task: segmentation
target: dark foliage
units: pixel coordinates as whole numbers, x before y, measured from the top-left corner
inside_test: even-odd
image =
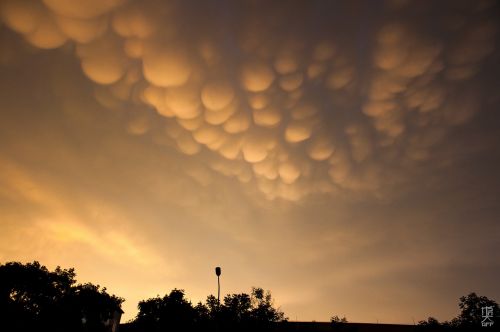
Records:
[[[138,306],[139,312],[135,322],[143,331],[163,331],[183,329],[192,329],[197,317],[198,310],[192,307],[190,302],[185,299],[183,290],[174,289],[169,294],[162,297],[157,297],[139,302]]]
[[[0,266],[0,320],[3,326],[7,327],[9,331],[33,331],[37,330],[64,331],[105,331],[105,322],[110,319],[115,311],[120,309],[123,299],[107,293],[105,288],[88,283],[76,285],[74,269],[62,269],[58,266],[54,271],[50,271],[45,267],[36,262],[24,264],[16,262],[11,262]]]
[[[418,322],[418,325],[423,326],[435,327],[438,326],[442,325],[436,318],[432,317],[428,317],[428,319],[426,320],[422,320]]]
[[[260,288],[253,288],[251,295],[243,293],[226,295],[220,305],[213,295],[208,296],[205,304],[200,302],[194,307],[184,296],[184,291],[175,289],[169,294],[162,297],[153,298],[140,302],[138,306],[139,312],[132,324],[137,331],[172,331],[180,329],[184,330],[223,331],[236,330],[241,331],[258,329],[263,331],[274,323],[286,320],[283,313],[279,309],[274,308],[271,294]]]
[[[348,322],[345,316],[341,317],[340,317],[336,315],[335,315],[330,318],[330,322],[333,324],[346,323]]]
[[[493,314],[492,321],[495,323],[490,328],[498,330],[498,326],[500,323],[500,310],[498,305],[495,301],[483,296],[479,296],[473,292],[466,296],[462,296],[459,300],[459,308],[461,309],[461,313],[450,321],[440,322],[435,317],[430,317],[426,320],[419,321],[418,325],[421,327],[434,328],[441,327],[442,329],[455,330],[474,330],[476,329],[489,330],[488,327],[483,327],[481,323],[485,319],[482,315],[482,308],[487,307],[493,307]]]
[[[455,327],[467,328],[468,327],[481,327],[481,323],[483,319],[482,314],[482,307],[493,307],[493,318],[494,324],[495,328],[499,328],[495,324],[498,325],[500,324],[500,309],[497,303],[493,300],[491,300],[485,296],[479,296],[473,292],[465,296],[460,297],[459,307],[461,310],[461,312],[458,316],[448,323],[450,326]]]

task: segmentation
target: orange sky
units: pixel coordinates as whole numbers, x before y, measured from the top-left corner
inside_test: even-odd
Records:
[[[458,314],[458,298],[472,291],[500,301],[499,156],[499,37],[498,4],[493,1],[450,1],[437,4],[421,1],[289,1],[221,1],[23,0],[0,0],[0,262],[38,260],[48,267],[75,267],[79,282],[93,281],[124,298],[125,321],[135,316],[137,301],[181,287],[194,303],[216,292],[215,266],[222,266],[222,293],[249,292],[253,285],[269,289],[289,319],[327,321],[334,314],[355,322],[411,323],[432,316],[444,321]]]

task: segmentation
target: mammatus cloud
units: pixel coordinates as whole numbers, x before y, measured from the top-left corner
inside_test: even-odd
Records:
[[[456,299],[473,288],[493,298],[498,294],[497,205],[498,189],[497,107],[498,63],[498,5],[488,1],[423,2],[419,1],[286,1],[222,1],[218,7],[208,2],[164,1],[54,1],[0,0],[0,139],[0,261],[38,259],[49,265],[75,266],[81,280],[102,283],[124,298],[127,318],[134,317],[137,301],[177,287],[185,287],[192,301],[203,300],[214,288],[213,265],[224,266],[223,293],[247,291],[253,285],[269,288],[292,320],[326,320],[333,314],[345,314],[354,321],[410,322],[433,314],[444,320],[455,316]]]
[[[262,14],[260,2],[244,1],[240,6],[230,5],[232,20],[218,9],[213,20],[204,20],[196,9],[180,2],[106,0],[78,2],[64,0],[1,0],[2,21],[36,48],[51,49],[71,45],[85,75],[96,84],[96,99],[108,108],[119,108],[126,104],[154,108],[159,116],[138,115],[125,126],[132,135],[147,135],[158,128],[151,123],[163,123],[162,141],[208,166],[211,172],[217,172],[258,188],[265,197],[295,200],[312,193],[345,191],[383,193],[382,187],[394,185],[391,175],[396,168],[404,175],[406,167],[415,167],[429,159],[433,149],[453,127],[467,122],[481,107],[481,93],[470,84],[494,50],[498,24],[487,14],[492,2],[450,4],[454,11],[439,13],[432,23],[432,30],[408,19],[386,19],[371,25],[363,51],[337,33],[319,35],[307,27],[311,17],[298,24],[294,13],[301,6],[295,2],[288,10],[271,6]],[[396,4],[389,1],[380,16],[404,16],[415,9],[425,13],[433,10],[433,5],[407,1]],[[345,36],[356,31],[325,17],[321,23],[328,29],[343,28]],[[283,31],[292,21],[299,25],[296,34]]]

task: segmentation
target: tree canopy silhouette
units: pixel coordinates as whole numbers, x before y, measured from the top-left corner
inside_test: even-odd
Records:
[[[24,264],[17,262],[10,262],[0,266],[0,323],[10,331],[30,331],[39,330],[64,331],[70,330],[77,331],[104,331],[108,322],[116,311],[121,311],[121,305],[123,299],[107,293],[105,288],[89,283],[76,285],[76,275],[74,269],[62,269],[58,266],[54,271],[50,271],[45,267],[36,262]]]
[[[426,320],[420,320],[418,323],[418,325],[428,327],[434,327],[442,325],[436,318],[432,317],[428,317],[428,319]]]
[[[337,316],[339,315],[335,315],[330,318],[330,322],[334,324],[345,323],[349,322],[345,316],[341,317]]]
[[[479,296],[473,292],[465,296],[460,297],[459,308],[461,309],[461,313],[455,318],[450,322],[450,325],[456,327],[481,327],[481,323],[483,319],[482,312],[483,307],[493,307],[493,319],[496,324],[500,324],[499,317],[500,319],[500,309],[498,305],[495,301],[490,299],[485,296]]]
[[[161,331],[173,329],[177,329],[181,327],[187,329],[194,324],[197,318],[197,312],[190,302],[185,299],[183,290],[174,289],[168,294],[163,297],[157,297],[142,301],[139,302],[138,307],[139,311],[135,321],[137,325],[146,331]]]
[[[492,319],[494,328],[499,328],[496,325],[500,324],[500,309],[498,305],[495,301],[490,299],[485,296],[479,296],[473,292],[465,296],[460,297],[459,302],[459,307],[461,311],[459,315],[451,320],[440,323],[436,318],[430,317],[426,320],[419,321],[418,325],[426,327],[431,327],[442,326],[452,328],[469,328],[474,329],[479,328],[483,328],[481,323],[484,319],[482,309],[486,307],[492,307],[493,315]]]
[[[274,307],[273,299],[269,291],[265,292],[262,288],[252,288],[251,294],[242,293],[226,295],[221,305],[213,295],[208,296],[205,303],[199,303],[194,307],[184,296],[184,291],[175,289],[163,297],[152,298],[139,302],[138,306],[139,312],[133,323],[139,330],[150,331],[164,331],[175,330],[179,328],[185,329],[222,330],[232,330],[236,328],[240,330],[259,328],[264,329],[273,323],[286,320],[285,316],[279,309]]]

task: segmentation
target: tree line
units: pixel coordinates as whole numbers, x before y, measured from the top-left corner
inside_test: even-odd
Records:
[[[465,296],[460,297],[459,302],[460,314],[456,317],[448,321],[439,322],[435,317],[428,317],[428,319],[419,321],[418,325],[424,327],[435,328],[439,327],[443,330],[450,329],[473,329],[477,328],[486,329],[494,329],[498,331],[500,326],[500,307],[495,301],[490,299],[485,296],[480,296],[473,292]],[[482,323],[494,323],[489,326]],[[489,314],[486,309],[489,308]]]
[[[60,331],[93,332],[110,331],[113,318],[117,312],[121,313],[121,305],[125,299],[108,293],[106,289],[91,283],[77,284],[75,270],[58,268],[51,272],[37,261],[30,263],[9,262],[0,266],[0,329],[15,332],[40,331]],[[123,330],[153,332],[158,331],[181,330],[220,331],[237,329],[242,330],[258,329],[264,330],[276,322],[287,320],[284,313],[275,307],[271,293],[260,288],[252,288],[251,294],[227,294],[220,303],[213,295],[208,296],[205,303],[200,302],[194,305],[185,297],[184,290],[176,289],[162,297],[159,296],[138,302],[139,311],[135,319],[125,325]]]
[[[205,303],[199,302],[195,305],[186,299],[183,290],[175,289],[165,296],[152,298],[139,302],[138,306],[139,312],[135,320],[130,323],[130,330],[141,331],[198,330],[246,331],[263,330],[272,327],[273,323],[287,320],[283,312],[274,307],[271,293],[260,288],[252,288],[251,294],[242,293],[226,295],[221,303],[212,295],[208,296]]]
[[[442,331],[451,330],[475,330],[479,328],[483,330],[494,329],[500,332],[500,307],[495,301],[490,299],[485,296],[480,296],[473,292],[472,292],[467,295],[460,297],[458,305],[460,309],[458,316],[448,321],[441,322],[437,319],[433,317],[429,317],[425,320],[420,320],[418,323],[418,330],[438,330]],[[345,316],[341,317],[334,315],[330,320],[333,325],[342,325],[348,322]],[[486,308],[490,308],[490,317],[486,318]],[[488,322],[494,323],[489,326],[482,324]]]
[[[100,332],[110,331],[116,314],[122,313],[121,308],[124,299],[107,292],[106,288],[91,283],[77,284],[75,270],[58,268],[51,272],[37,261],[30,263],[11,262],[0,265],[0,329],[13,332],[52,331]],[[209,295],[205,302],[198,302],[195,306],[186,297],[183,289],[174,289],[164,296],[158,296],[138,302],[138,313],[135,319],[121,326],[122,332],[149,332],[183,330],[204,331],[250,331],[270,329],[279,322],[286,322],[288,319],[280,309],[275,307],[271,292],[253,287],[250,294],[243,293],[226,295],[220,303],[213,295]],[[472,293],[462,297],[459,302],[460,314],[450,321],[440,322],[432,317],[419,322],[419,329],[455,329],[480,327],[484,319],[483,308],[490,307],[493,324],[492,328],[498,328],[500,313],[498,303],[483,296]],[[348,320],[344,317],[332,316],[331,324],[344,325]]]

